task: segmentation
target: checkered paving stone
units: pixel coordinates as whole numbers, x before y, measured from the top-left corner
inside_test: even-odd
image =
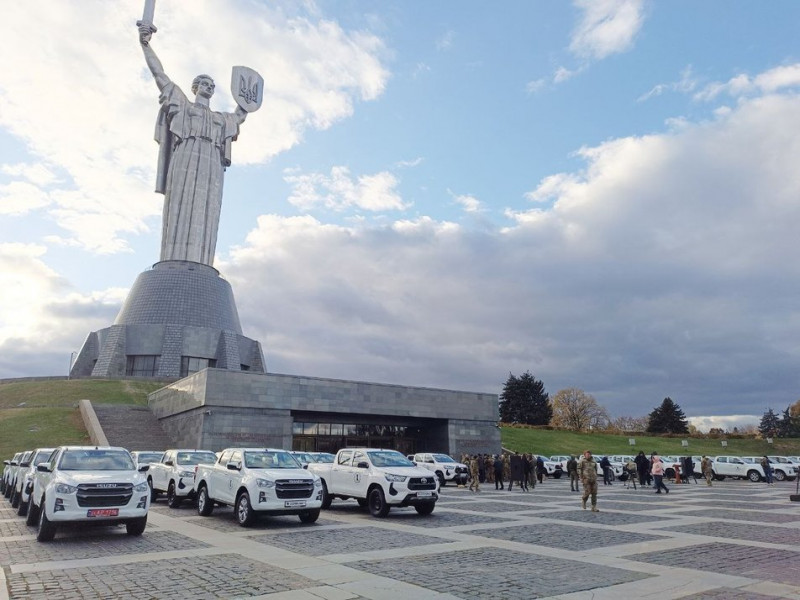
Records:
[[[87,527],[63,526],[58,529],[55,540],[47,543],[40,543],[34,539],[11,542],[0,540],[0,565],[9,565],[13,563],[27,563],[54,560],[94,558],[108,556],[204,548],[206,544],[178,534],[166,531],[151,531],[147,529],[142,536],[127,536],[124,526],[112,527]]]
[[[464,503],[452,508],[460,510],[465,510],[493,514],[499,512],[516,512],[530,510],[530,507],[520,503],[515,503],[499,501],[493,502],[485,502],[475,501],[477,502]]]
[[[156,513],[175,518],[186,518],[196,516],[198,515],[196,507],[190,503],[186,503],[180,506],[176,509],[173,509],[163,504],[155,504],[150,506],[149,510]]]
[[[649,523],[653,521],[653,516],[637,514],[604,511],[602,502],[598,499],[598,507],[601,512],[595,513],[588,509],[566,512],[554,513],[547,515],[549,518],[579,522],[600,524],[605,525],[624,525],[644,523]],[[667,523],[670,517],[664,516],[663,518]]]
[[[10,503],[2,503],[0,506],[0,519],[15,519],[19,518],[17,515],[17,510],[10,507]],[[2,495],[0,495],[0,499],[2,499]]]
[[[24,518],[17,517],[15,521],[0,521],[0,538],[10,536],[31,535],[35,533],[35,529],[27,527]]]
[[[759,594],[747,591],[730,588],[719,588],[688,596],[682,597],[681,600],[775,600],[776,596]]]
[[[619,531],[599,529],[588,531],[583,527],[559,524],[543,523],[539,525],[523,525],[471,532],[478,536],[576,551],[591,549],[623,544],[643,542],[664,539],[663,536],[644,534],[638,534]]]
[[[273,567],[232,554],[203,557],[180,558],[167,561],[153,561],[123,565],[93,567],[41,572],[13,574],[8,577],[9,596],[14,600],[51,600],[55,598],[107,598],[117,600],[150,599],[157,598],[166,600],[191,598],[195,599],[240,598],[314,587],[317,583],[286,570]]]
[[[399,560],[393,559],[355,562],[347,565],[360,570],[413,584],[423,582],[426,588],[465,599],[514,600],[521,598],[538,598],[609,586],[644,579],[651,576],[646,574],[567,560],[538,556],[496,548],[481,548],[441,554],[435,556],[417,555]],[[457,576],[447,577],[446,573],[457,573]]]
[[[339,524],[338,521],[320,518],[313,524],[302,524],[297,516],[261,516],[256,519],[253,524],[246,528],[240,527],[232,511],[226,509],[218,514],[216,510],[210,517],[191,516],[184,521],[207,528],[228,533],[240,533],[248,531],[269,530],[292,528],[306,528],[327,525]]]
[[[720,573],[800,586],[800,570],[796,569],[800,561],[800,552],[715,542],[707,544],[628,556],[626,558],[634,561]]]
[[[514,522],[513,519],[499,518],[488,516],[449,512],[437,506],[433,514],[423,519],[411,519],[403,524],[418,526],[422,528],[438,528],[499,523],[509,523]]]
[[[361,527],[363,528],[318,530],[304,529],[289,533],[279,533],[248,538],[254,541],[313,556],[320,556],[332,554],[363,552],[428,545],[448,542],[448,540],[417,534],[385,530],[375,527]]]
[[[794,515],[778,513],[774,512],[770,513],[742,510],[736,510],[720,508],[710,509],[698,510],[682,510],[680,516],[689,516],[706,517],[715,519],[725,519],[748,522],[769,523],[789,523],[800,521],[800,513]]]
[[[747,502],[733,502],[722,500],[714,499],[713,502],[709,502],[714,508],[723,509],[743,509],[768,511],[787,508],[787,504],[771,504],[760,502],[751,501]]]
[[[709,522],[689,526],[669,527],[659,527],[659,529],[671,531],[689,531],[693,534],[725,538],[781,544],[787,544],[796,545],[800,544],[800,529],[767,526],[751,523]]]
[[[629,502],[617,501],[612,500],[610,501],[603,498],[598,499],[598,507],[604,510],[634,511],[651,511],[655,509],[651,504],[639,502],[637,498],[631,498]]]

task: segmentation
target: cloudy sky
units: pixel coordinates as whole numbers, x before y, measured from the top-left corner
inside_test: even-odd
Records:
[[[668,395],[690,415],[761,415],[767,408],[782,409],[800,397],[800,262],[796,262],[800,200],[800,52],[796,42],[800,4],[789,0],[768,2],[607,0],[476,2],[262,1],[158,0],[152,44],[172,79],[187,90],[196,73],[210,73],[218,82],[212,108],[231,110],[230,67],[248,65],[265,76],[265,103],[244,124],[228,171],[215,265],[233,286],[245,334],[262,342],[269,371],[499,393],[509,373],[533,372],[551,394],[574,386],[594,395],[614,415],[645,415]],[[143,0],[0,1],[17,26],[3,32],[0,86],[0,378],[64,374],[87,333],[110,325],[135,277],[158,260],[162,196],[153,193],[157,144],[152,140],[158,93],[141,55],[135,22],[141,15]]]

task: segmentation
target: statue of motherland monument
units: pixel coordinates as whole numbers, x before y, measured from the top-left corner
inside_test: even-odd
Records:
[[[254,71],[245,67],[234,67],[231,88],[237,106],[233,114],[210,110],[210,100],[215,90],[215,83],[209,75],[201,74],[193,80],[191,90],[195,97],[194,101],[189,100],[182,90],[168,77],[150,42],[156,29],[152,22],[155,0],[146,0],[143,18],[137,22],[140,42],[146,63],[154,78],[160,92],[159,101],[161,107],[158,114],[155,137],[160,147],[155,191],[164,194],[164,202],[160,261],[181,260],[213,265],[220,216],[225,168],[231,164],[231,143],[237,139],[240,125],[249,113],[260,108],[263,95],[263,79]]]
[[[70,368],[71,377],[117,377],[121,376],[167,378],[184,377],[208,367],[264,373],[266,369],[260,343],[243,335],[231,287],[213,267],[223,191],[224,170],[231,164],[231,145],[247,115],[260,107],[263,95],[263,79],[254,70],[239,66],[233,67],[231,90],[237,104],[235,111],[230,113],[212,111],[208,103],[215,90],[214,80],[208,75],[198,75],[192,83],[193,101],[168,77],[150,42],[156,28],[153,23],[155,0],[145,0],[144,16],[137,22],[140,43],[146,62],[160,92],[155,138],[159,145],[156,191],[164,194],[163,220],[160,261],[138,276],[113,324],[109,327],[89,333]]]

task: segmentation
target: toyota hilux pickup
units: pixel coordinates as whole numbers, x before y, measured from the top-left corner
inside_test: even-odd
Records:
[[[725,477],[746,478],[753,482],[758,482],[766,478],[761,465],[756,462],[749,462],[742,457],[734,456],[718,456],[713,459],[712,468],[714,478],[722,481]]]
[[[356,499],[360,506],[368,508],[374,517],[386,517],[391,507],[413,506],[420,515],[427,515],[433,512],[438,496],[439,487],[435,474],[427,469],[417,466],[398,451],[372,448],[347,448],[339,450],[333,463],[326,464],[318,463],[309,465],[308,470],[322,478],[323,508],[329,508],[333,499]]]
[[[166,493],[167,504],[171,508],[178,508],[184,499],[194,499],[195,495],[194,486],[194,479],[196,467],[201,464],[212,465],[217,461],[216,453],[205,450],[179,449],[171,449],[164,452],[160,457],[160,461],[150,463],[150,468],[148,472],[148,482],[151,488],[151,501],[155,501],[160,493]]]
[[[145,530],[150,500],[150,493],[145,474],[149,466],[136,467],[130,453],[124,448],[112,447],[63,446],[56,449],[47,461],[37,465],[28,510],[28,523],[33,524],[38,520],[37,541],[44,542],[52,540],[55,536],[57,525],[67,522],[87,522],[109,524],[125,524],[128,535],[141,535]]]
[[[469,469],[465,464],[457,462],[449,455],[437,453],[418,453],[413,455],[412,462],[435,473],[441,487],[445,486],[447,482],[452,482],[458,485],[464,485],[467,481],[469,477]]]
[[[244,527],[251,526],[259,515],[297,515],[302,523],[313,523],[318,519],[322,502],[322,484],[319,478],[301,467],[299,463],[288,451],[268,448],[229,448],[222,451],[218,460],[212,465],[199,464],[195,472],[194,483],[198,514],[209,517],[215,505],[234,506],[234,514],[239,524]]]

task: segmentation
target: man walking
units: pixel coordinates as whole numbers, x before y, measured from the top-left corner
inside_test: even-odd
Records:
[[[479,486],[480,482],[479,471],[479,459],[477,455],[473,455],[471,459],[469,464],[471,480],[468,490],[478,492],[480,491]]]
[[[704,454],[701,461],[701,471],[706,480],[707,486],[712,486],[713,471],[712,468],[712,461]]]
[[[503,461],[500,455],[496,455],[493,466],[494,472],[495,489],[504,490],[503,475]]]
[[[586,450],[578,463],[577,469],[583,485],[582,508],[586,509],[587,499],[591,498],[591,508],[592,512],[600,512],[597,508],[597,464],[593,458],[590,451]]]
[[[576,458],[573,454],[566,464],[567,473],[570,481],[571,491],[579,492],[579,486],[578,469],[577,471],[578,463]]]

